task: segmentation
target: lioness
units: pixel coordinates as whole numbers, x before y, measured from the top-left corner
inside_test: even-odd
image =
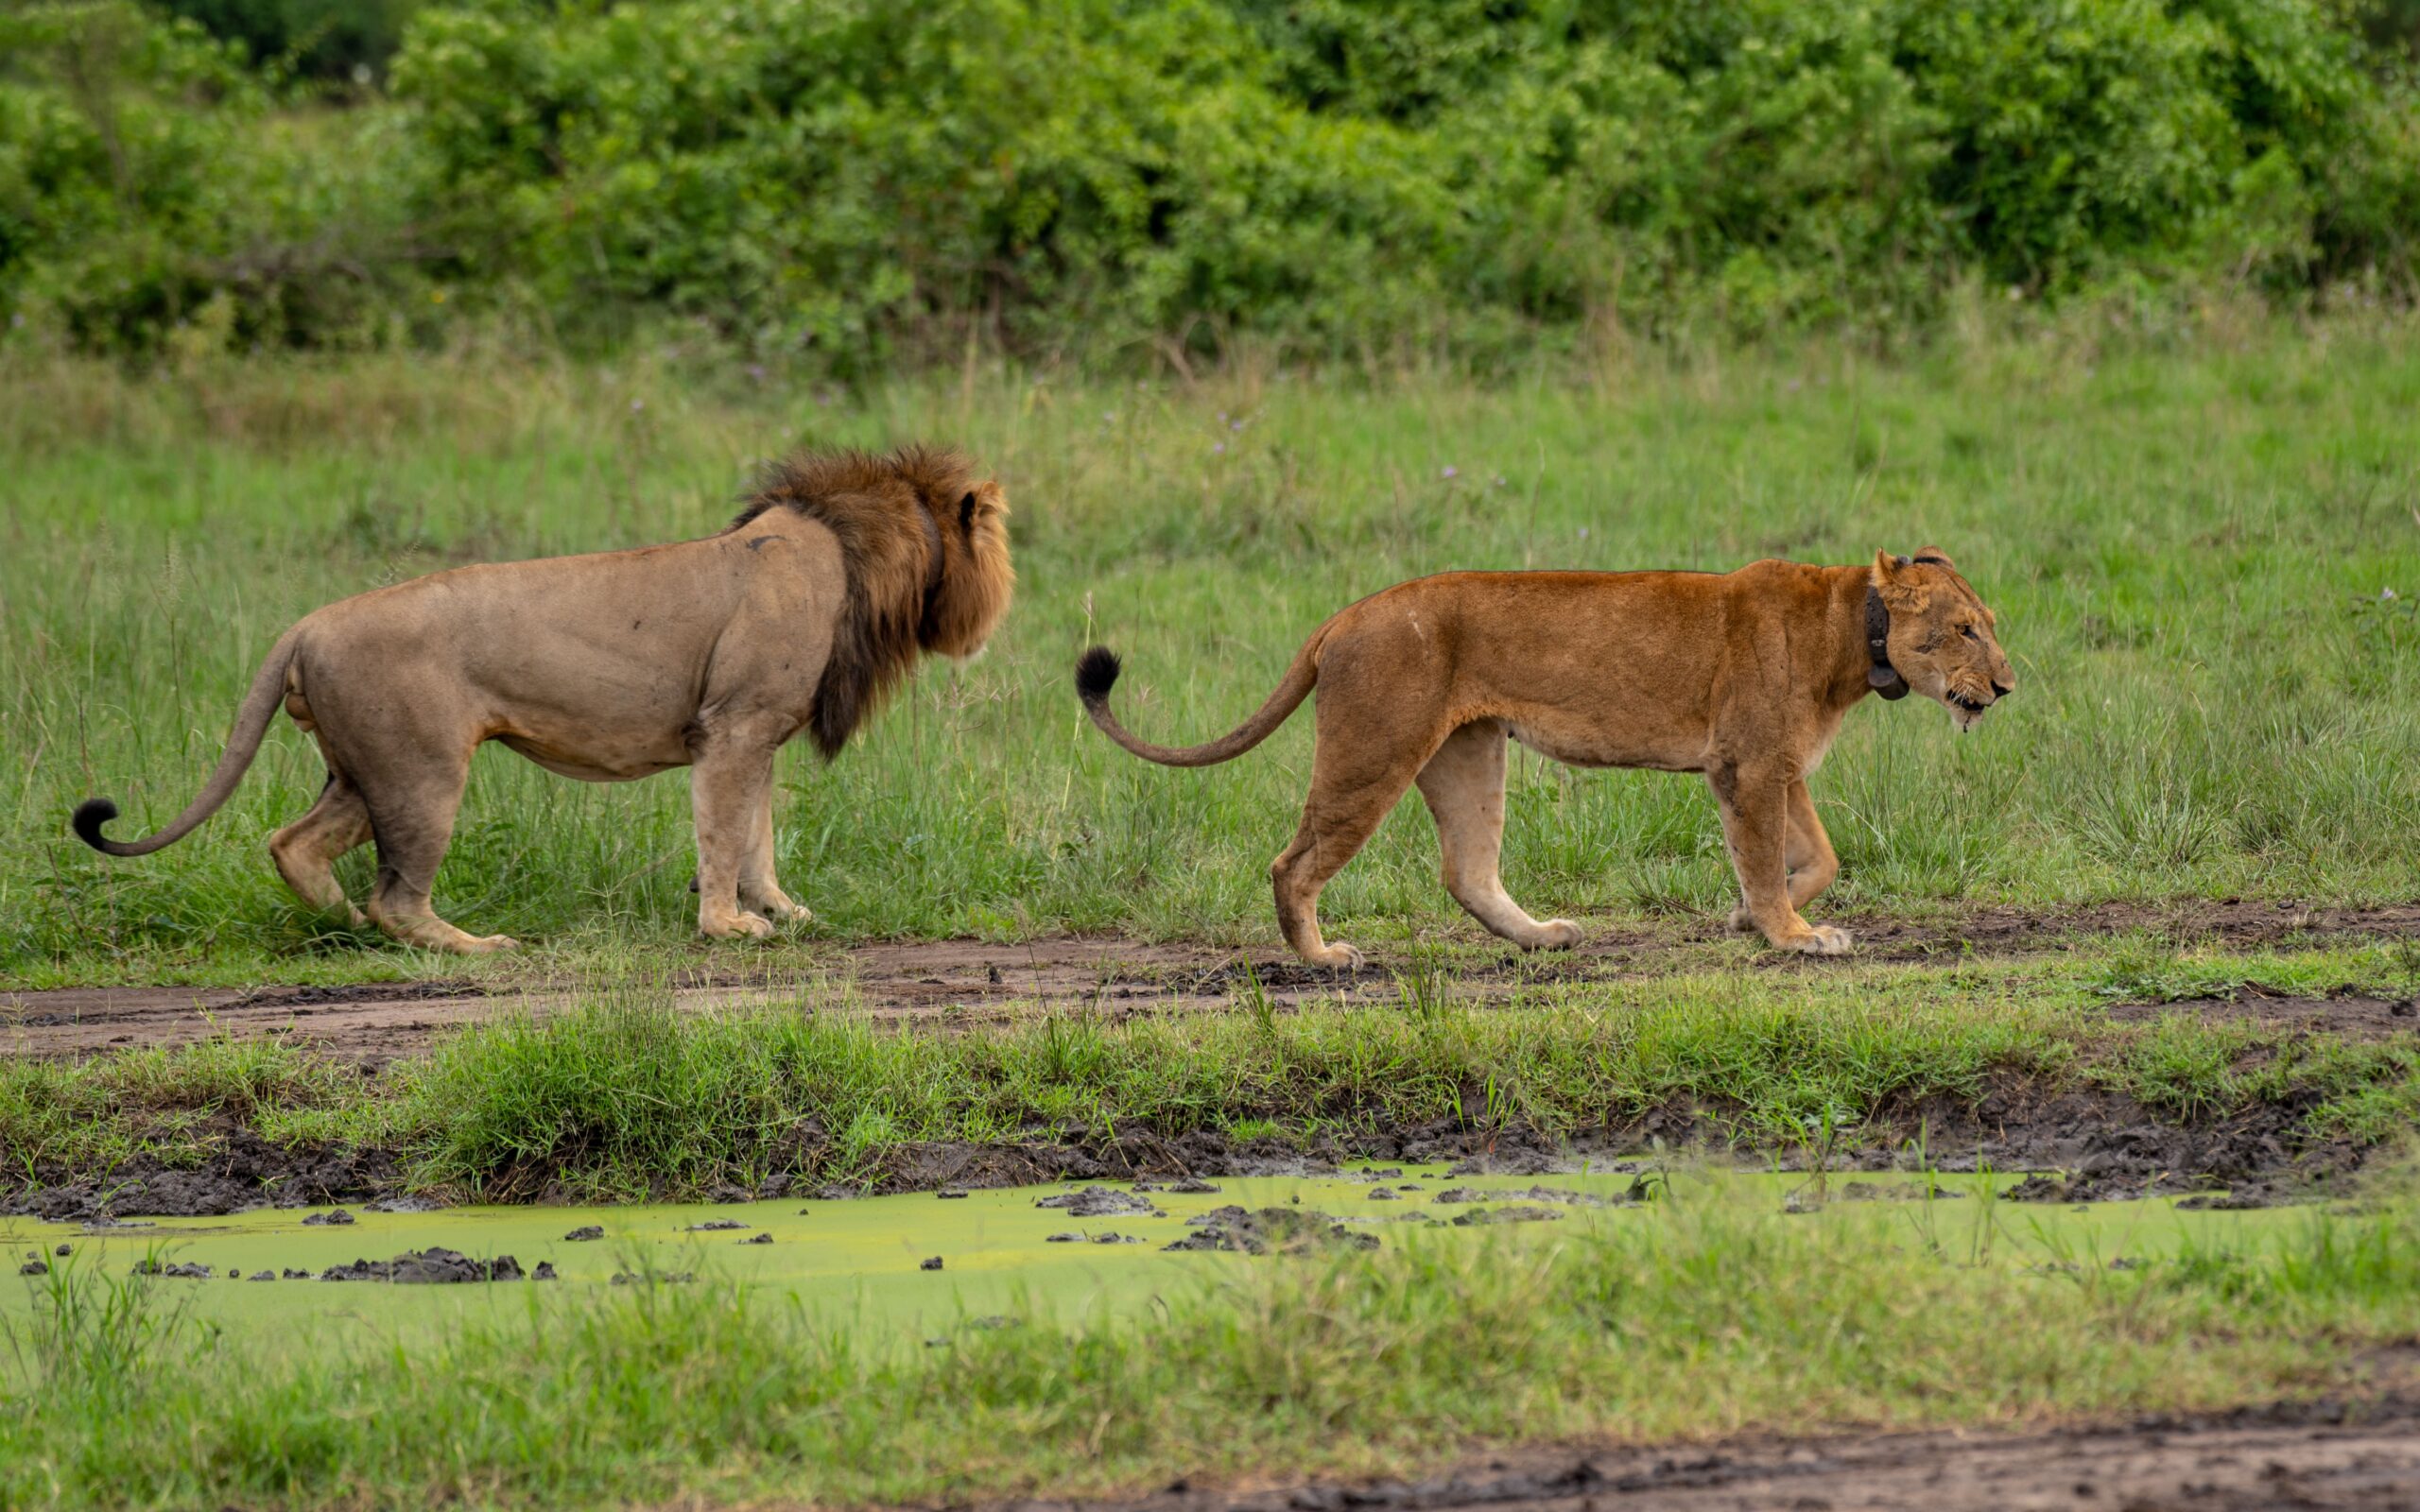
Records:
[[[333,862],[366,840],[375,844],[378,866],[367,917],[397,940],[447,951],[485,952],[514,946],[506,936],[473,936],[436,916],[430,898],[476,746],[495,739],[551,771],[592,782],[626,781],[692,765],[700,930],[711,936],[769,935],[775,919],[804,916],[776,882],[770,811],[774,753],[804,730],[829,759],[925,651],[962,657],[978,651],[1009,606],[1012,589],[1005,499],[996,482],[972,483],[967,461],[948,451],[910,447],[881,456],[852,452],[802,456],[773,469],[730,527],[707,539],[619,552],[458,568],[345,599],[307,615],[281,637],[253,680],[216,771],[192,805],[154,835],[130,843],[103,837],[116,806],[97,798],[78,808],[72,827],[88,844],[115,856],[147,855],[184,836],[224,803],[249,766],[278,705],[319,742],[330,775],[314,807],[272,836],[269,849],[285,882],[309,904],[360,919],[332,872]]]
[[[1183,749],[1145,743],[1123,728],[1107,704],[1121,663],[1105,646],[1089,649],[1077,665],[1077,689],[1094,723],[1128,752],[1163,765],[1200,767],[1247,752],[1284,722],[1316,683],[1316,746],[1309,796],[1296,837],[1270,868],[1280,925],[1291,949],[1311,964],[1351,968],[1363,958],[1351,945],[1323,942],[1315,909],[1321,893],[1415,782],[1438,824],[1446,889],[1487,929],[1526,948],[1568,948],[1580,937],[1570,920],[1535,920],[1507,895],[1498,877],[1508,736],[1568,765],[1702,772],[1714,792],[1745,902],[1731,918],[1779,948],[1817,954],[1845,954],[1852,940],[1844,929],[1810,925],[1798,911],[1834,879],[1838,863],[1806,789],[1849,708],[1872,691],[1895,699],[1912,687],[1945,705],[1962,731],[2014,688],[2014,674],[1995,637],[1995,617],[1944,553],[1929,546],[1911,559],[1881,553],[1870,568],[1759,561],[1731,573],[1456,572],[1400,584],[1346,608],[1314,631],[1263,707],[1229,735]]]

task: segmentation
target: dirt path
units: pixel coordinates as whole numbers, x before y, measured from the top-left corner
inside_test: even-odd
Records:
[[[1450,1476],[1414,1484],[1298,1486],[1238,1494],[1173,1489],[1132,1505],[1138,1512],[1327,1512],[1350,1509],[1495,1507],[1509,1512],[1754,1512],[1789,1508],[1849,1512],[2035,1512],[2039,1509],[2105,1508],[2129,1512],[2247,1512],[2253,1508],[2405,1509],[2420,1504],[2420,1402],[2400,1398],[2360,1408],[2292,1405],[2204,1418],[2150,1418],[2121,1426],[2074,1428],[2021,1435],[1977,1433],[1872,1435],[1683,1449],[1506,1456]],[[1101,1512],[1098,1504],[1027,1502],[1017,1512]]]
[[[679,1005],[696,1011],[747,1002],[796,1002],[806,994],[904,1019],[972,1023],[1082,1005],[1112,1016],[1224,1008],[1255,988],[1280,1006],[1314,1001],[1399,1002],[1419,971],[1409,960],[1386,959],[1355,974],[1311,969],[1270,950],[1058,936],[1012,945],[965,940],[890,942],[819,953],[752,977],[707,980],[675,989]],[[546,1012],[574,999],[570,986],[498,986],[457,979],[335,988],[190,988],[137,987],[0,993],[0,1054],[71,1057],[134,1046],[186,1042],[218,1033],[280,1036],[366,1064],[420,1052],[443,1031],[509,1011]],[[2149,927],[2240,945],[2331,935],[2420,938],[2420,906],[2318,911],[2242,902],[2162,908],[2119,903],[2056,915],[1991,908],[1948,924],[1856,920],[1864,963],[1919,962],[1951,954],[2025,955],[2062,950],[2079,938]],[[1443,986],[1459,999],[1504,997],[1528,985],[1642,979],[1710,964],[1710,949],[1725,937],[1714,924],[1693,921],[1660,931],[1598,927],[1582,950],[1563,954],[1502,957],[1456,967]],[[2346,1033],[2374,1034],[2418,1026],[2411,1005],[2362,998],[2292,999],[2246,994],[2158,1009],[2265,1019]],[[1781,971],[1829,970],[1827,964],[1771,955],[1765,967]]]

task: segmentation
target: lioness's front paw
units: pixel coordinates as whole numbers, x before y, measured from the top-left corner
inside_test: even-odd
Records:
[[[466,936],[466,941],[458,948],[465,954],[484,954],[520,949],[520,942],[515,938],[499,934],[487,936]]]
[[[756,911],[781,924],[806,923],[815,918],[810,910],[784,895],[756,901],[754,906]]]
[[[700,923],[701,934],[717,938],[763,938],[770,936],[775,931],[773,923],[754,913],[739,912],[723,920]]]
[[[1729,927],[1734,931],[1745,933],[1753,933],[1758,928],[1744,902],[1734,907],[1729,917]]]
[[[1545,921],[1540,925],[1538,936],[1530,949],[1564,950],[1576,947],[1582,936],[1579,926],[1571,920],[1558,919]]]
[[[1851,952],[1854,938],[1849,932],[1838,926],[1809,926],[1806,934],[1782,942],[1782,948],[1811,955],[1827,956],[1845,955]]]
[[[1364,965],[1365,957],[1357,948],[1340,942],[1328,945],[1314,953],[1305,953],[1305,960],[1311,965],[1343,971],[1357,971]]]

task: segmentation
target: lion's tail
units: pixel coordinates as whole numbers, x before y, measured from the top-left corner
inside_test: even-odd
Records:
[[[299,627],[282,637],[263,663],[237,712],[226,747],[208,782],[182,813],[157,833],[138,841],[113,841],[102,835],[102,827],[119,816],[113,801],[99,798],[85,800],[75,812],[71,823],[77,835],[93,848],[113,856],[133,857],[157,851],[183,837],[212,816],[233,792],[253,760],[270,719],[282,702]]]
[[[1251,750],[1283,724],[1313,688],[1318,677],[1317,654],[1322,636],[1316,635],[1301,648],[1280,682],[1258,710],[1233,731],[1206,744],[1186,747],[1173,747],[1145,742],[1125,729],[1109,707],[1108,696],[1122,669],[1118,656],[1105,646],[1092,646],[1079,661],[1076,673],[1077,690],[1093,723],[1122,748],[1143,759],[1169,766],[1193,767],[1220,764]]]

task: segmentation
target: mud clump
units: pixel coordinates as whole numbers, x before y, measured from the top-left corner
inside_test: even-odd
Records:
[[[246,1280],[256,1282],[267,1281],[275,1281],[278,1278],[274,1272],[265,1269],[254,1273]]]
[[[401,1255],[386,1263],[359,1259],[346,1265],[332,1266],[320,1274],[321,1281],[380,1281],[395,1284],[454,1284],[524,1280],[526,1275],[515,1258],[507,1254],[488,1261],[475,1260],[441,1246]]]
[[[557,1274],[554,1267],[550,1262],[541,1262],[530,1274],[530,1280],[541,1281],[557,1280]]]
[[[32,1259],[20,1265],[19,1272],[20,1276],[35,1277],[48,1275],[50,1268],[47,1263],[40,1259]]]
[[[697,1280],[694,1272],[665,1273],[638,1273],[621,1272],[612,1277],[610,1284],[617,1286],[647,1284],[671,1284],[691,1283]]]
[[[1324,1212],[1290,1207],[1271,1207],[1253,1211],[1231,1204],[1188,1221],[1196,1231],[1161,1247],[1167,1252],[1239,1252],[1256,1255],[1278,1254],[1295,1255],[1329,1249],[1375,1249],[1380,1243],[1375,1236],[1353,1231]]]
[[[1160,1181],[1146,1177],[1133,1182],[1132,1191],[1136,1193],[1162,1192],[1184,1194],[1217,1194],[1222,1189],[1206,1181],[1190,1176],[1172,1181]]]
[[[154,1257],[147,1257],[132,1265],[130,1274],[139,1277],[160,1277],[184,1279],[208,1280],[213,1274],[206,1265],[196,1263],[164,1263]]]
[[[745,1230],[752,1226],[735,1219],[715,1219],[686,1226],[683,1230],[689,1232],[711,1232]]]
[[[566,1233],[563,1237],[564,1242],[590,1242],[602,1240],[606,1233],[600,1225],[586,1225],[576,1228]]]
[[[1148,1197],[1098,1186],[1087,1186],[1079,1190],[1035,1200],[1035,1207],[1062,1211],[1074,1217],[1135,1216],[1166,1217],[1166,1213],[1154,1206]]]
[[[1649,1188],[1643,1181],[1634,1181],[1632,1187],[1621,1195],[1610,1197],[1580,1191],[1533,1186],[1526,1190],[1491,1191],[1465,1187],[1447,1188],[1437,1193],[1431,1200],[1439,1205],[1472,1204],[1497,1201],[1519,1201],[1597,1208],[1634,1205],[1648,1200]]]
[[[960,1188],[944,1188],[935,1193],[938,1198],[945,1200],[959,1200],[966,1199],[971,1195],[968,1190]]]
[[[920,1270],[928,1271],[942,1271],[944,1267],[944,1263],[942,1257],[936,1256],[924,1259],[919,1265]]]
[[[1561,1220],[1565,1214],[1551,1208],[1535,1205],[1515,1205],[1499,1208],[1478,1209],[1458,1214],[1451,1220],[1454,1227],[1461,1227]]]
[[[398,1214],[420,1214],[442,1211],[447,1205],[429,1197],[414,1194],[404,1194],[372,1201],[365,1205],[365,1211],[380,1213]]]
[[[765,1232],[760,1232],[748,1239],[739,1242],[744,1245],[754,1246],[769,1246],[774,1243],[773,1236]]]
[[[325,1212],[314,1213],[302,1219],[303,1226],[315,1227],[353,1226],[357,1222],[355,1215],[340,1208]]]

